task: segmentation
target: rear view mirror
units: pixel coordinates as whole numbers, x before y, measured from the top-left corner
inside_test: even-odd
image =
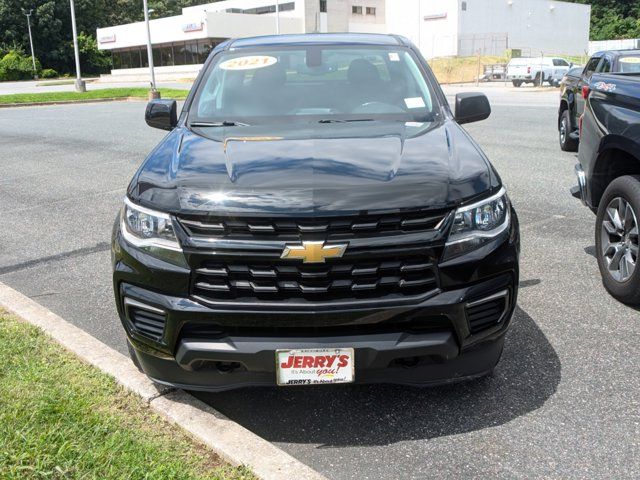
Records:
[[[166,130],[172,130],[177,124],[177,102],[174,100],[153,99],[147,105],[145,113],[145,121],[150,127]]]
[[[460,93],[455,95],[455,120],[460,124],[469,123],[483,120],[489,117],[491,113],[491,108],[487,97],[481,93]]]

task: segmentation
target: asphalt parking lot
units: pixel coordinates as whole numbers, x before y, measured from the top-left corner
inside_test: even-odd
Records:
[[[521,288],[519,303],[501,362],[492,377],[467,383],[423,390],[389,386],[345,386],[290,389],[248,389],[218,394],[197,394],[212,406],[331,478],[640,478],[640,313],[613,300],[602,287],[594,254],[594,216],[567,192],[574,182],[575,155],[559,151],[556,129],[557,91],[486,87],[494,112],[488,120],[467,127],[499,171],[519,214],[522,234]],[[142,102],[0,109],[0,281],[19,290],[123,353],[127,351],[112,299],[108,245],[112,223],[128,182],[142,160],[163,134],[144,125]],[[462,87],[449,87],[447,93],[462,91]]]

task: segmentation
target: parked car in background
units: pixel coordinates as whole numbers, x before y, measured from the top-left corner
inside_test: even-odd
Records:
[[[501,63],[499,64],[489,64],[484,66],[484,73],[480,76],[480,80],[485,82],[496,81],[504,81],[506,73],[506,64]]]
[[[596,255],[604,286],[615,298],[627,304],[640,305],[640,268],[638,264],[640,215],[640,67],[638,73],[594,74],[585,90],[586,103],[581,124],[581,139],[576,170],[579,185],[572,189],[572,194],[597,213],[595,231]],[[640,66],[640,56],[637,60],[629,61],[631,71]]]
[[[558,127],[560,148],[564,151],[577,151],[579,142],[579,119],[583,112],[585,100],[583,94],[583,88],[587,87],[594,73],[627,73],[640,72],[640,50],[620,50],[616,51],[604,51],[596,53],[590,58],[586,65],[578,75],[574,73],[567,74],[561,83],[560,102],[558,113]]]
[[[514,87],[519,87],[524,83],[532,83],[537,86],[541,86],[545,81],[552,85],[559,83],[563,76],[572,65],[563,58],[555,57],[535,57],[533,58],[515,58],[510,61],[507,66],[507,80],[511,81]]]
[[[572,66],[566,73],[565,73],[560,82],[560,86],[566,85],[575,80],[580,78],[584,69],[584,65]]]

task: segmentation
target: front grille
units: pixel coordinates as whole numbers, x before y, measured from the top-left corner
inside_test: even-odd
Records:
[[[195,300],[206,303],[241,303],[261,300],[293,304],[362,300],[407,301],[412,298],[425,296],[437,290],[437,271],[435,265],[444,241],[442,225],[446,223],[450,211],[417,209],[411,211],[347,216],[295,218],[283,217],[261,218],[180,215],[177,219],[183,234],[187,235],[185,251],[192,269],[191,294]],[[280,259],[285,246],[311,240],[348,245],[342,258],[327,258],[325,263],[306,263],[294,258]]]
[[[320,235],[324,238],[329,238],[336,235],[346,236],[353,235],[366,235],[382,233],[390,233],[415,232],[435,229],[447,215],[448,211],[414,210],[401,213],[389,214],[365,215],[345,217],[326,217],[301,219],[283,218],[248,218],[180,216],[178,220],[189,236],[196,237],[216,237],[253,238],[257,237],[264,238],[298,239],[308,235]]]
[[[437,288],[436,274],[433,259],[426,253],[404,253],[391,250],[362,260],[346,257],[328,260],[326,264],[306,264],[290,260],[255,260],[245,261],[235,258],[227,261],[215,260],[206,260],[194,272],[192,286],[193,295],[199,299],[210,300],[257,298],[267,300],[277,300],[300,299],[314,302],[333,300],[378,298],[391,295],[402,296],[425,294]]]
[[[160,340],[163,336],[166,317],[165,313],[160,310],[128,298],[125,298],[125,306],[127,311],[127,315],[137,333],[155,341]]]
[[[494,326],[500,322],[507,307],[508,301],[508,291],[503,291],[481,300],[467,304],[466,311],[470,332],[475,334]]]

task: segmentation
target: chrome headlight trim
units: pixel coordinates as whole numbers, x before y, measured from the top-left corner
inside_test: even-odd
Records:
[[[454,221],[461,214],[472,212],[480,208],[497,202],[502,199],[504,212],[500,221],[493,228],[487,229],[478,228],[473,226],[464,227],[461,231],[453,232],[454,226],[452,226],[446,243],[443,258],[445,260],[467,253],[481,247],[493,239],[498,237],[504,232],[509,229],[511,222],[511,206],[504,187],[501,187],[499,191],[491,196],[468,205],[457,208],[454,214]]]
[[[156,237],[144,238],[138,236],[130,230],[126,217],[126,212],[127,208],[131,209],[155,218],[161,219],[167,222],[173,227],[173,223],[170,216],[166,213],[152,210],[135,204],[125,196],[121,216],[121,231],[124,239],[133,246],[140,248],[159,248],[179,252],[183,251],[174,232],[174,240],[170,240],[165,238]]]

